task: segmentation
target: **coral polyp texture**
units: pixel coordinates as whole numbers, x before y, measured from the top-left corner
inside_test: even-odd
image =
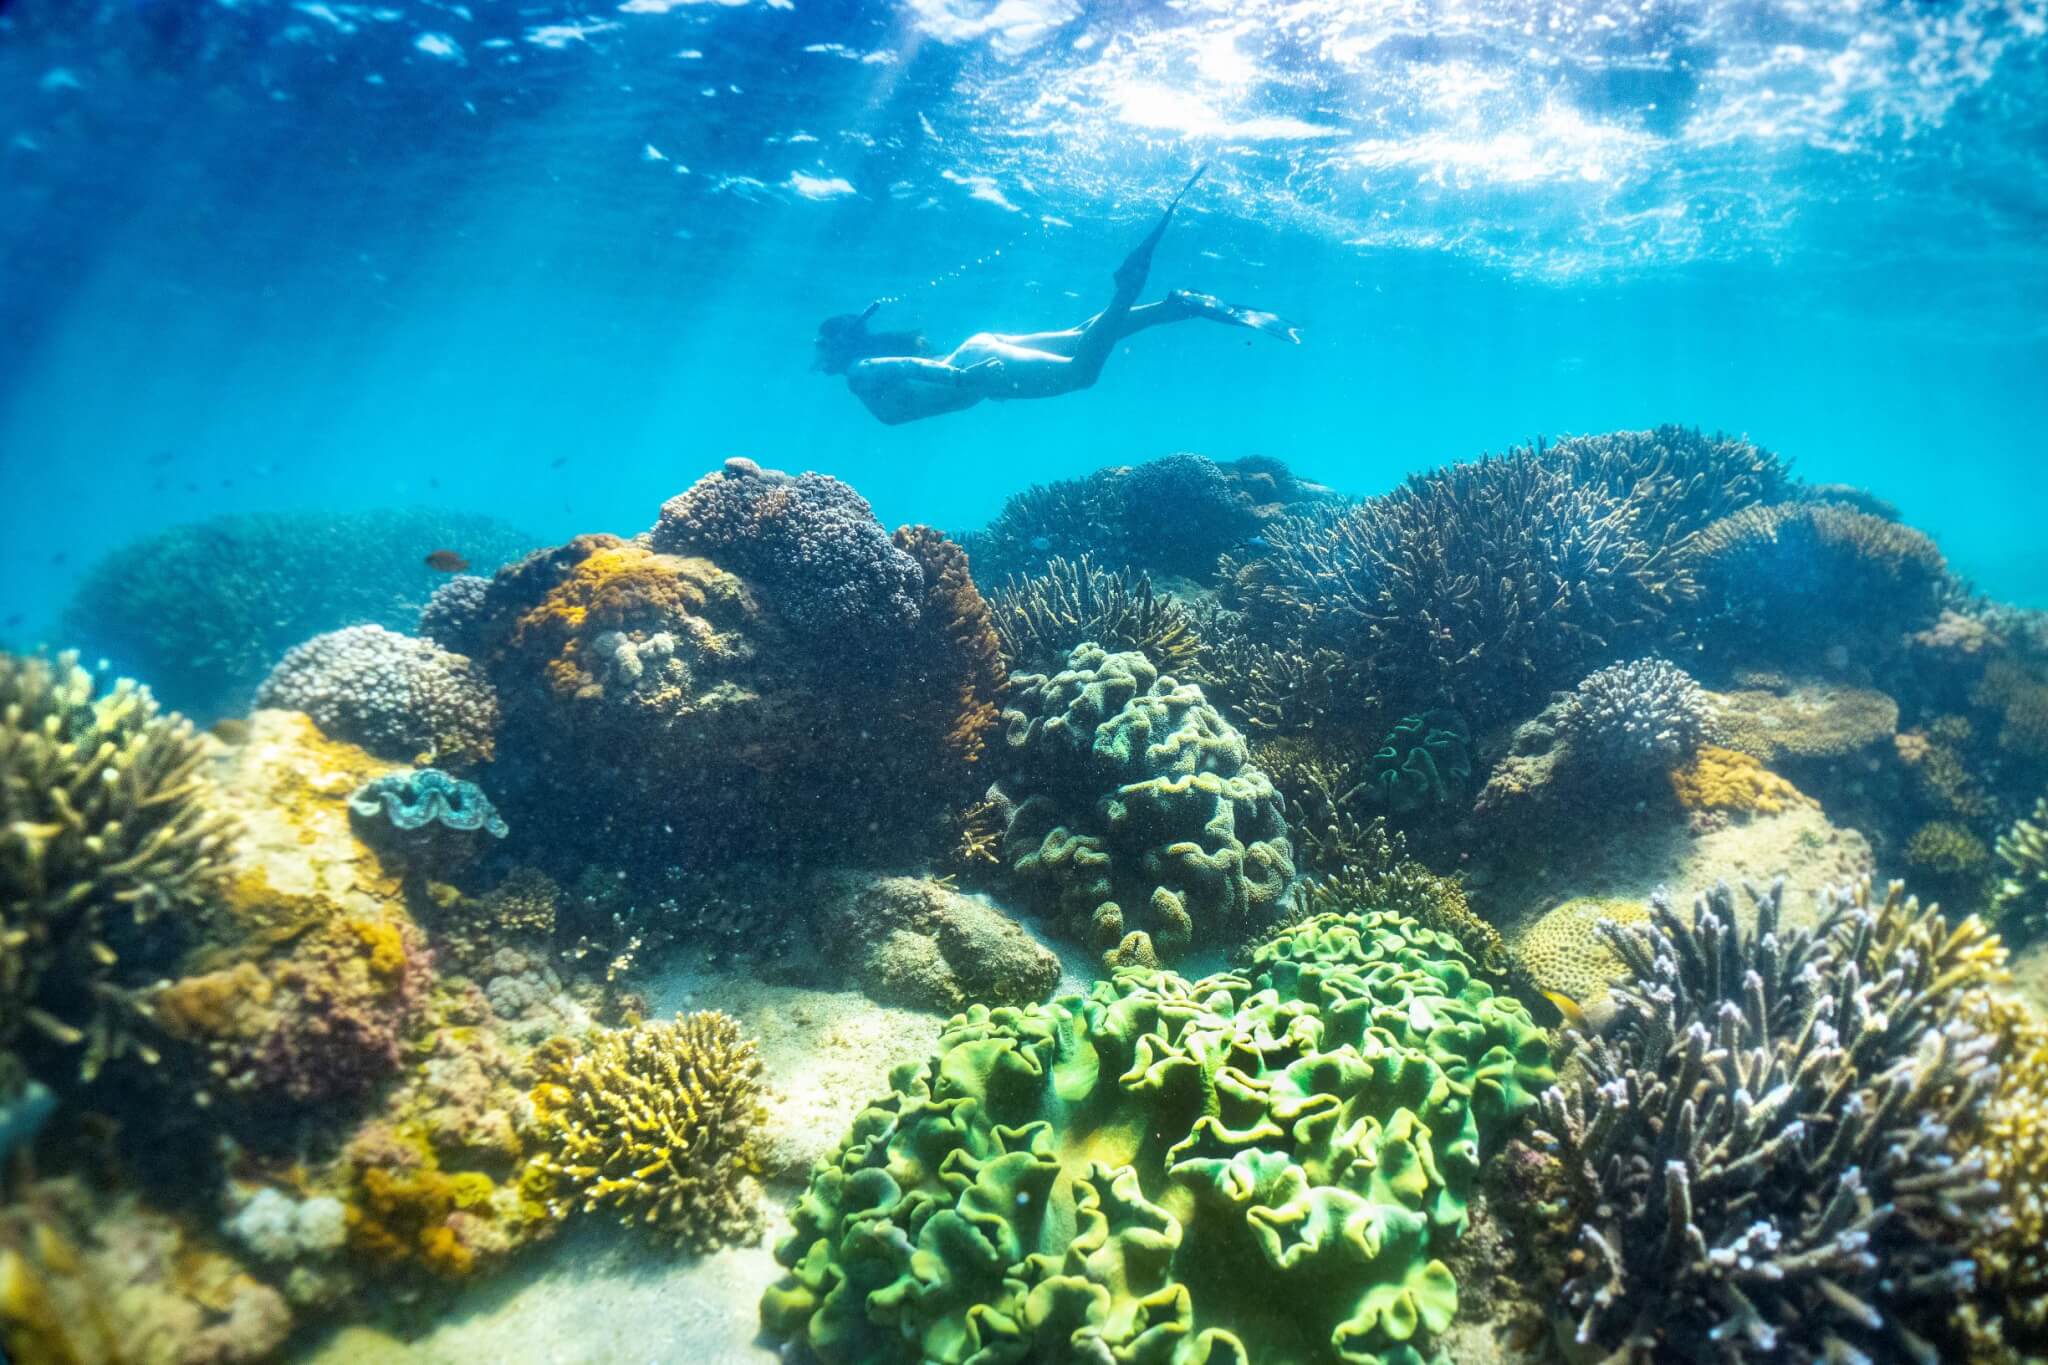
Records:
[[[838,643],[839,632],[852,632],[857,640],[915,626],[925,585],[919,564],[883,532],[866,500],[845,483],[824,474],[808,473],[793,477],[738,457],[664,504],[647,541],[661,553],[707,555],[763,587],[795,626],[817,640]]]
[[[1708,744],[1701,747],[1690,761],[1670,772],[1671,787],[1680,804],[1691,811],[1745,814],[1774,814],[1812,802],[1790,783],[1770,771],[1750,755]]]
[[[1295,870],[1282,803],[1266,775],[1250,761],[1245,742],[1195,687],[1163,676],[1144,655],[1083,644],[1058,674],[1015,674],[1006,708],[1000,796],[1009,809],[1001,850],[1013,880],[1069,935],[1124,965],[1149,964],[1197,946],[1227,946],[1258,931],[1276,916]]]
[[[743,1036],[737,1020],[716,1011],[704,1011],[599,1034],[587,1047],[555,1062],[533,1094],[543,1150],[532,1166],[550,1184],[549,1198],[565,1210],[608,1211],[662,1239],[696,1251],[750,1241],[763,1225],[758,1196],[762,1069],[755,1044]]]
[[[1998,1188],[1981,1153],[1954,1151],[1999,1081],[1991,1037],[1968,1023],[1965,998],[1997,977],[2005,953],[1977,918],[1954,923],[1893,888],[1879,904],[1863,889],[1826,893],[1818,926],[1798,929],[1781,920],[1782,884],[1758,893],[1755,932],[1740,930],[1733,895],[1724,884],[1682,914],[1657,897],[1648,924],[1602,924],[1599,932],[1625,968],[1612,992],[1618,1018],[1598,1037],[1578,1038],[1580,1071],[1542,1097],[1540,1138],[1555,1156],[1561,1194],[1551,1212],[1577,1248],[1565,1262],[1561,1304],[1574,1349],[1605,1359],[1692,1362],[1942,1360],[1946,1317],[1973,1285],[1969,1255],[1997,1225]]]
[[[225,874],[234,830],[202,772],[206,745],[181,716],[161,714],[148,690],[124,679],[105,691],[70,653],[51,658],[0,654],[0,1048],[33,1048],[50,1084],[93,1075],[135,1038],[133,993],[175,953]]]
[[[1573,691],[1564,716],[1564,727],[1581,757],[1591,759],[1614,771],[1668,770],[1693,755],[1713,732],[1715,707],[1690,674],[1663,659],[1647,658],[1602,668],[1583,679]]]
[[[491,517],[410,507],[339,514],[270,513],[223,516],[175,527],[122,547],[94,565],[64,611],[67,638],[150,681],[167,703],[208,720],[247,706],[251,692],[290,647],[321,633],[360,623],[407,630],[442,577],[422,561],[431,550],[453,548],[485,573],[533,546],[534,539]]]
[[[435,644],[372,624],[332,631],[292,647],[256,690],[257,706],[293,710],[309,715],[329,737],[357,744],[382,757],[406,762],[420,759],[457,765],[489,761],[494,755],[500,716],[497,695],[482,670],[470,661]]]
[[[2048,797],[2037,799],[2030,818],[2019,819],[1997,840],[1996,853],[2002,866],[1993,904],[2002,929],[2017,940],[2033,940],[2048,931]]]
[[[1440,1359],[1438,1340],[1457,1312],[1458,1286],[1442,1255],[1463,1230],[1480,1165],[1551,1077],[1546,1041],[1517,1002],[1492,995],[1453,942],[1395,914],[1318,916],[1259,946],[1246,970],[1191,982],[1171,972],[1131,969],[1046,1006],[973,1008],[951,1020],[931,1060],[896,1071],[891,1093],[861,1113],[843,1145],[816,1168],[775,1255],[788,1272],[761,1302],[766,1332],[827,1362],[1154,1361],[1168,1365],[1339,1360],[1368,1365],[1416,1365]]]

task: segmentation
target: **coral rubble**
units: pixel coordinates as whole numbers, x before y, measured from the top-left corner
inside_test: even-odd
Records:
[[[952,1020],[928,1063],[896,1072],[893,1091],[861,1114],[843,1145],[816,1169],[776,1255],[787,1272],[761,1302],[766,1331],[829,1362],[954,1359],[1229,1361],[1343,1359],[1420,1365],[1455,1316],[1459,1289],[1441,1256],[1463,1229],[1479,1166],[1550,1077],[1545,1040],[1520,1006],[1480,985],[1456,944],[1396,915],[1328,915],[1287,929],[1254,952],[1247,971],[1190,982],[1170,972],[1134,969],[1047,1006],[973,1008]]]

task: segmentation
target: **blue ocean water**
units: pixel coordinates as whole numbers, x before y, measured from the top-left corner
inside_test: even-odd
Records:
[[[897,4],[243,0],[16,0],[0,9],[0,618],[17,644],[40,638],[83,565],[141,534],[219,512],[428,504],[492,513],[543,538],[646,527],[658,503],[728,456],[841,475],[885,521],[977,526],[1022,485],[1173,452],[1268,453],[1348,492],[1380,491],[1412,471],[1542,436],[1680,422],[1748,434],[1813,479],[1866,485],[1938,537],[1952,564],[1997,597],[2048,606],[2039,438],[2048,423],[2048,6],[2037,0],[1933,4],[1289,3],[904,0]],[[818,319],[887,299],[877,323],[923,327],[942,347],[975,330],[1062,327],[1101,306],[1114,267],[1194,164],[1210,167],[1158,254],[1149,295],[1182,286],[1274,310],[1302,327],[1300,348],[1204,325],[1159,330],[1129,342],[1092,392],[883,428],[809,358]]]

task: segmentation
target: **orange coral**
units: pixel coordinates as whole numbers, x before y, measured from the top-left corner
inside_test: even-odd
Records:
[[[456,1179],[429,1167],[406,1172],[371,1166],[360,1173],[358,1199],[346,1207],[350,1248],[365,1259],[395,1267],[416,1264],[445,1277],[461,1277],[475,1268],[475,1253],[457,1237],[447,1220],[460,1207],[462,1192]]]
[[[1768,770],[1754,756],[1708,744],[1686,765],[1671,773],[1672,788],[1682,806],[1692,810],[1710,810],[1772,814],[1803,805],[1814,804],[1787,781]]]
[[[398,926],[389,922],[349,920],[346,925],[365,951],[371,976],[382,982],[391,982],[402,974],[408,962],[402,932]]]

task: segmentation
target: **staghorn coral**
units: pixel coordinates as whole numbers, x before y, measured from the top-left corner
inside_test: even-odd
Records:
[[[1742,439],[1668,424],[1649,430],[1565,438],[1548,447],[1546,458],[1567,470],[1577,484],[1603,487],[1610,496],[1645,507],[1646,535],[1656,543],[1675,547],[1713,522],[1753,505],[1782,502],[1795,492],[1787,461]]]
[[[878,642],[917,625],[925,584],[917,561],[891,542],[861,495],[839,480],[815,472],[793,477],[736,457],[665,504],[647,542],[663,554],[706,554],[761,586],[788,620],[813,641],[861,651],[878,649]]]
[[[1092,641],[1111,651],[1140,651],[1160,669],[1184,677],[1200,658],[1202,643],[1187,610],[1175,598],[1156,594],[1149,576],[1126,569],[1112,572],[1096,566],[1086,554],[1074,561],[1054,556],[1039,575],[1008,580],[995,594],[992,605],[1002,652],[1011,667],[1022,671],[1057,669],[1077,645]]]
[[[758,1199],[761,1064],[754,1043],[743,1038],[737,1021],[714,1010],[602,1033],[587,1048],[559,1062],[533,1091],[544,1149],[532,1167],[553,1181],[550,1209],[616,1209],[626,1225],[640,1224],[654,1235],[699,1252],[751,1240],[762,1227]]]
[[[1996,852],[2005,869],[1994,894],[1993,910],[2002,931],[2020,942],[2034,939],[2048,930],[2048,796],[2036,801],[2031,817],[2019,819],[1997,840]]]
[[[1410,705],[1456,706],[1481,725],[1513,714],[1595,657],[1647,637],[1695,590],[1669,547],[1646,534],[1653,488],[1623,495],[1576,481],[1570,468],[1533,451],[1518,451],[1412,477],[1402,488],[1334,515],[1285,518],[1265,527],[1266,553],[1237,567],[1233,589],[1254,640],[1278,652],[1310,660],[1325,651],[1340,661],[1334,711],[1357,710],[1389,697]]]
[[[360,745],[376,755],[397,760],[439,762],[458,767],[492,759],[500,717],[497,695],[485,676],[468,658],[374,624],[346,628],[313,638],[290,649],[257,689],[257,706],[301,711],[313,719],[327,736]]]
[[[1715,730],[1715,706],[1690,675],[1665,660],[1653,657],[1612,665],[1586,676],[1573,691],[1563,715],[1563,728],[1581,761],[1591,760],[1617,772],[1666,771],[1692,757]]]
[[[1294,869],[1282,804],[1265,774],[1249,762],[1245,741],[1204,699],[1200,688],[1166,678],[1139,652],[1116,653],[1086,643],[1074,650],[1064,671],[1050,675],[1016,675],[1005,711],[1006,741],[999,791],[1009,808],[1002,853],[1014,880],[1057,920],[1060,930],[1120,962],[1144,961],[1156,951],[1171,956],[1202,943],[1226,945],[1274,918]]]
[[[1601,1037],[1570,1036],[1580,1049],[1581,1074],[1542,1096],[1540,1140],[1554,1156],[1561,1197],[1547,1212],[1579,1245],[1564,1267],[1562,1306],[1575,1347],[1618,1361],[1937,1361],[1942,1317],[1971,1284],[1966,1254],[1984,1238],[1998,1194],[1980,1154],[1957,1160],[1950,1144],[1997,1082],[1988,1039],[1962,1016],[1966,993],[1996,978],[2004,955],[1996,937],[1974,918],[1955,924],[1892,888],[1880,906],[1863,889],[1828,893],[1818,927],[1792,928],[1781,921],[1782,882],[1757,900],[1756,931],[1744,934],[1725,884],[1682,915],[1655,897],[1650,924],[1601,926],[1626,975],[1612,988],[1619,1018]]]
[[[535,539],[491,517],[420,508],[391,508],[352,513],[267,513],[230,515],[174,527],[114,550],[91,568],[63,612],[65,637],[150,682],[166,704],[207,721],[246,710],[253,690],[290,647],[319,634],[362,623],[409,630],[441,576],[422,562],[434,548],[453,548],[484,570],[518,557]]]
[[[1688,763],[1670,772],[1671,787],[1681,805],[1689,810],[1776,814],[1794,806],[1812,803],[1787,781],[1766,769],[1753,756],[1712,745],[1703,745]]]
[[[2019,1365],[2048,1351],[2048,1023],[2022,1004],[1974,991],[1965,1009],[1973,1028],[1995,1039],[2000,1065],[1998,1083],[1979,1125],[1955,1144],[1958,1160],[1983,1159],[1986,1175],[1999,1186],[2004,1222],[1990,1225],[1971,1250],[1979,1276],[1979,1295],[1961,1307],[1959,1326],[1972,1338],[1970,1359],[1978,1365]]]
[[[1903,854],[1905,865],[1913,871],[1915,884],[1938,891],[1953,902],[1981,905],[1994,880],[1992,852],[1970,829],[1950,821],[1931,821],[1920,826],[1907,841]]]
[[[1287,929],[1255,951],[1246,970],[1190,982],[1170,972],[1131,970],[1046,1006],[973,1008],[949,1022],[935,1057],[893,1075],[893,1092],[859,1115],[843,1145],[816,1168],[775,1255],[788,1272],[762,1299],[766,1332],[827,1362],[958,1360],[1237,1362],[1330,1359],[1412,1365],[1428,1360],[1457,1310],[1458,1288],[1441,1255],[1463,1231],[1479,1167],[1550,1075],[1545,1039],[1520,1007],[1477,982],[1456,944],[1394,914],[1328,915]]]
[[[1898,649],[1906,636],[1935,622],[1950,584],[1945,561],[1931,539],[1909,527],[1837,504],[1795,502],[1745,509],[1708,526],[1686,544],[1681,563],[1699,579],[1707,630],[1727,637],[1731,648],[1803,664],[1826,648],[1849,647],[1881,655]]]
[[[136,1037],[132,991],[169,963],[225,873],[235,827],[214,805],[214,788],[200,773],[206,746],[181,716],[161,715],[149,691],[126,680],[103,692],[69,652],[54,659],[0,654],[0,1049],[18,1049],[49,1084],[92,1079],[105,1062],[127,1050]]]

